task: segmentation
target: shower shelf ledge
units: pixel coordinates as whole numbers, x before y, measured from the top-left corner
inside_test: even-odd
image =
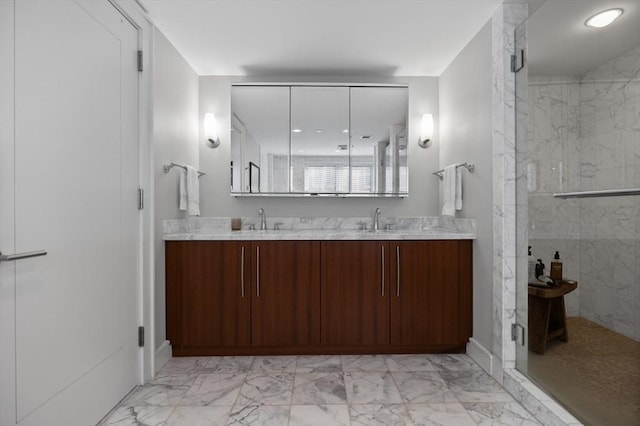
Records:
[[[620,189],[606,190],[588,191],[568,192],[558,193],[554,193],[552,197],[565,199],[570,198],[577,198],[600,197],[622,196],[635,195],[640,195],[640,188],[631,188],[627,189]]]

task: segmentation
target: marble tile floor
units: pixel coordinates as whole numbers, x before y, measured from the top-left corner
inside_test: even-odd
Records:
[[[185,426],[216,425],[330,426],[448,425],[457,426],[513,425],[524,426],[540,424],[501,386],[466,355],[432,355],[275,356],[235,357],[201,357],[173,358],[160,370],[154,380],[134,390],[101,421],[100,426],[113,425]]]

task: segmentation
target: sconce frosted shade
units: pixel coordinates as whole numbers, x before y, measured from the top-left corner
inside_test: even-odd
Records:
[[[204,117],[204,132],[207,146],[210,148],[215,148],[220,145],[220,141],[218,135],[218,130],[216,116],[212,113],[206,113]]]
[[[427,148],[431,146],[433,134],[433,127],[434,127],[432,114],[428,113],[422,116],[421,125],[421,130],[419,139],[418,143],[421,148]]]

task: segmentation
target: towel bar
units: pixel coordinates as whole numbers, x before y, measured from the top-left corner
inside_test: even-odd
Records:
[[[619,196],[640,195],[640,188],[630,188],[628,189],[597,190],[591,191],[565,192],[563,193],[555,193],[551,196],[564,199],[571,198],[577,198],[598,197]]]
[[[461,167],[465,167],[472,174],[475,170],[475,165],[473,164],[469,164],[466,162],[459,164],[456,165],[456,168]],[[437,177],[442,180],[443,178],[444,169],[437,171],[431,174],[438,176]]]
[[[166,164],[162,167],[164,167],[164,172],[167,173],[174,167],[179,167],[185,169],[183,170],[187,170],[186,166],[173,162],[169,163],[171,164]],[[197,171],[198,175],[198,177],[200,177],[206,174],[206,173],[199,171]]]

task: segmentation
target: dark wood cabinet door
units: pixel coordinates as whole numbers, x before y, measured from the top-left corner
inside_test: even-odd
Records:
[[[322,320],[321,333],[321,341],[323,345],[334,346],[350,346],[383,345],[389,344],[389,295],[388,252],[389,246],[387,242],[371,241],[323,241],[321,252],[321,316]]]
[[[182,285],[180,297],[181,327],[181,343],[184,350],[207,347],[235,347],[248,346],[250,342],[250,316],[251,302],[249,288],[249,275],[250,271],[249,256],[250,244],[241,242],[191,241],[184,243],[182,259]]]
[[[165,286],[166,338],[170,341],[174,351],[178,352],[182,346],[181,326],[182,322],[181,313],[181,294],[183,282],[183,271],[184,267],[183,260],[185,248],[185,241],[165,241]]]
[[[465,343],[471,335],[471,241],[459,240],[439,240],[437,241],[401,241],[391,243],[392,258],[391,271],[393,285],[390,304],[391,326],[391,343],[395,345],[453,345]]]
[[[265,347],[274,346],[285,347],[319,345],[320,321],[319,303],[320,297],[319,261],[320,245],[317,241],[253,241],[252,246],[252,345]]]

